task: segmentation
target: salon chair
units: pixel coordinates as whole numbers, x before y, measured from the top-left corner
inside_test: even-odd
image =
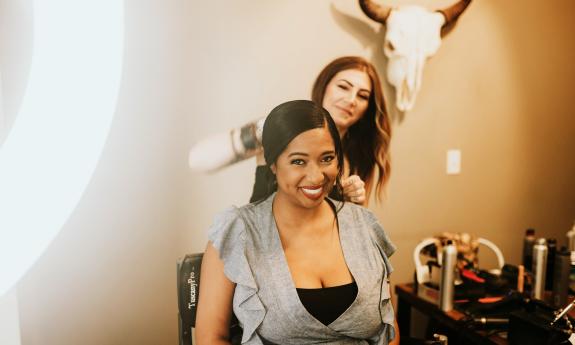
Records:
[[[188,254],[177,262],[177,283],[179,335],[179,345],[193,345],[192,329],[195,327],[197,307],[199,298],[199,284],[202,258],[204,253],[199,253],[195,254]],[[236,317],[233,314],[230,329],[230,337],[232,344],[240,344],[241,340],[242,330]],[[439,340],[425,340],[413,338],[401,337],[401,345],[443,345],[447,343]]]
[[[201,265],[203,253],[189,254],[177,262],[177,286],[178,306],[179,338],[179,345],[193,345],[192,330],[195,326],[196,320],[197,305],[199,298],[199,284]],[[230,329],[230,337],[232,344],[240,344],[241,340],[242,330],[236,317],[233,314]]]

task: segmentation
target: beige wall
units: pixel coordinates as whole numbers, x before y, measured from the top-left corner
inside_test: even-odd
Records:
[[[372,42],[380,28],[363,17],[355,1],[260,0],[242,1],[134,1],[126,1],[126,52],[123,82],[117,114],[101,163],[79,206],[56,240],[18,286],[22,344],[168,344],[176,342],[175,261],[180,254],[204,250],[207,229],[216,213],[231,204],[245,204],[251,191],[255,161],[246,161],[212,175],[192,173],[186,167],[186,151],[195,140],[265,115],[274,105],[289,99],[308,98],[315,74],[329,61],[341,55],[360,55],[372,59],[382,72],[385,61]],[[571,93],[575,70],[570,64],[574,60],[575,4],[569,0],[553,1],[553,5],[527,0],[519,7],[516,1],[474,0],[457,27],[445,40],[439,52],[426,66],[422,88],[414,110],[403,117],[394,113],[393,172],[384,204],[370,204],[399,248],[392,261],[396,269],[393,282],[410,281],[413,271],[411,252],[419,240],[440,231],[467,231],[488,238],[500,246],[509,262],[518,264],[524,228],[534,226],[540,235],[562,238],[575,219],[575,121]],[[450,148],[462,149],[462,173],[455,177],[445,175],[445,153]],[[429,0],[393,1],[428,5]],[[451,1],[433,1],[440,6]]]

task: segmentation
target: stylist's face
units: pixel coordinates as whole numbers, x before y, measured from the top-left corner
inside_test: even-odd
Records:
[[[364,114],[367,108],[372,89],[370,78],[365,72],[355,69],[339,71],[330,81],[327,85],[322,105],[330,114],[334,120],[341,136],[343,136],[351,126],[357,122]]]
[[[291,203],[304,208],[312,208],[318,206],[329,193],[335,181],[338,171],[337,157],[335,151],[333,140],[327,128],[318,128],[303,132],[293,139],[271,167],[276,176],[278,185],[277,197],[283,198]]]

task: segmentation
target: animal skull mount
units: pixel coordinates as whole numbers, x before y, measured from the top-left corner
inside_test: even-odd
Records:
[[[461,0],[448,8],[435,11],[430,11],[420,6],[408,5],[395,8],[377,4],[370,0],[358,0],[362,11],[371,19],[387,26],[383,50],[388,59],[387,74],[388,82],[395,87],[396,95],[396,107],[403,112],[411,110],[414,105],[417,94],[421,86],[423,69],[426,61],[436,53],[441,44],[441,38],[446,28],[455,23],[458,18],[468,6],[471,0]]]

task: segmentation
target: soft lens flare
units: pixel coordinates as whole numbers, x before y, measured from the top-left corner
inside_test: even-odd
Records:
[[[10,288],[38,258],[67,220],[81,197],[95,169],[104,145],[115,111],[121,75],[124,27],[123,0],[84,1],[80,0],[38,1],[34,2],[34,35],[33,54],[29,82],[20,111],[13,126],[0,151],[0,297]]]

